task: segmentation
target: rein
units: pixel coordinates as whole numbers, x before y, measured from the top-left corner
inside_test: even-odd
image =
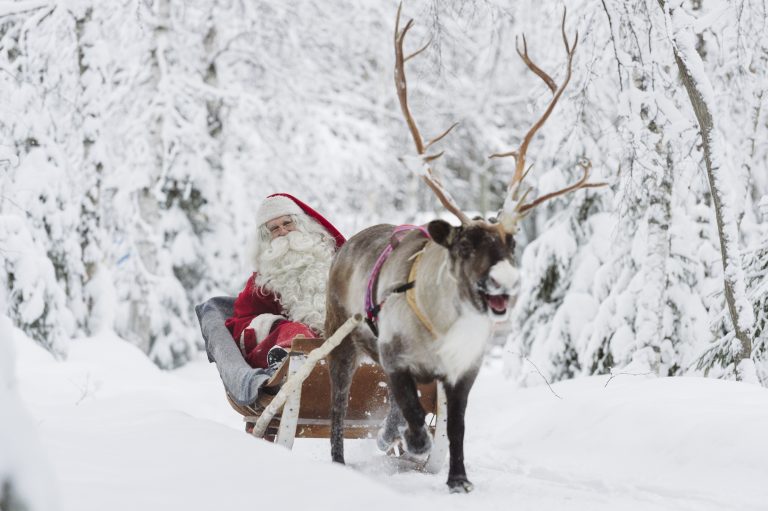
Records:
[[[366,322],[374,335],[378,336],[377,318],[382,306],[386,302],[387,296],[379,303],[375,302],[374,295],[380,271],[384,264],[403,237],[412,231],[417,230],[428,239],[432,239],[425,227],[406,224],[396,226],[389,242],[379,256],[369,276],[366,288],[365,299]],[[422,253],[419,253],[411,269],[408,282],[393,289],[390,293],[405,293],[409,303],[418,317],[433,334],[431,325],[416,306],[414,297],[409,291],[414,287],[416,270]]]

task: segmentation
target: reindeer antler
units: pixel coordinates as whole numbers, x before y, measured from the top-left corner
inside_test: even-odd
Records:
[[[521,185],[531,168],[526,169],[525,157],[530,143],[535,135],[548,119],[562,95],[572,76],[572,64],[578,41],[578,31],[575,36],[572,45],[569,41],[565,31],[565,23],[567,11],[564,7],[561,29],[562,36],[567,56],[566,76],[560,86],[545,72],[532,61],[528,54],[527,42],[523,34],[522,38],[523,44],[522,52],[516,40],[516,50],[529,69],[542,79],[553,94],[551,101],[539,119],[533,124],[524,137],[520,146],[515,150],[504,153],[492,154],[491,158],[514,156],[516,160],[515,172],[508,186],[507,194],[501,214],[500,222],[506,232],[512,233],[516,232],[518,222],[526,213],[540,204],[555,197],[583,188],[603,187],[607,183],[588,183],[589,172],[591,165],[587,160],[580,163],[583,169],[583,175],[580,180],[564,188],[547,194],[529,203],[524,203],[530,189],[520,196]]]
[[[406,77],[404,68],[405,62],[423,52],[429,45],[431,41],[415,52],[405,57],[403,47],[405,36],[413,25],[413,20],[408,20],[401,32],[399,28],[402,5],[402,1],[398,8],[394,35],[395,57],[395,71],[394,75],[397,94],[401,109],[417,151],[425,164],[425,173],[421,176],[446,209],[453,213],[464,225],[471,223],[469,217],[461,210],[434,173],[428,164],[441,156],[443,152],[432,154],[427,154],[429,148],[446,136],[459,123],[455,123],[439,135],[430,140],[425,144],[408,106],[407,87]]]

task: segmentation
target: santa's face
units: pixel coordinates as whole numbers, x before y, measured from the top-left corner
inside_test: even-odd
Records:
[[[296,231],[297,227],[293,219],[290,215],[285,215],[273,219],[265,223],[265,225],[270,235],[271,239],[287,235],[290,232]]]
[[[295,229],[273,237],[269,242],[269,246],[261,254],[258,261],[257,285],[277,294],[284,311],[291,320],[305,323],[319,333],[322,332],[325,315],[325,292],[329,269],[335,246],[332,238],[315,233],[309,233]]]

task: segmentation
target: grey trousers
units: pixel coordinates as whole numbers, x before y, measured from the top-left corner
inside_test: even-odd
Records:
[[[226,391],[237,404],[247,406],[256,401],[260,387],[271,377],[267,369],[253,368],[248,365],[224,323],[232,314],[235,297],[214,297],[199,305],[195,309],[200,325],[209,361],[214,362],[218,370]]]

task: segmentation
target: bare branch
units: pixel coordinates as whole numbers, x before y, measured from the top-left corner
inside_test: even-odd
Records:
[[[12,2],[4,1],[0,1],[0,19],[9,16],[20,15],[32,11],[52,6],[55,7],[55,3],[47,0],[28,0],[26,1],[18,1]]]

